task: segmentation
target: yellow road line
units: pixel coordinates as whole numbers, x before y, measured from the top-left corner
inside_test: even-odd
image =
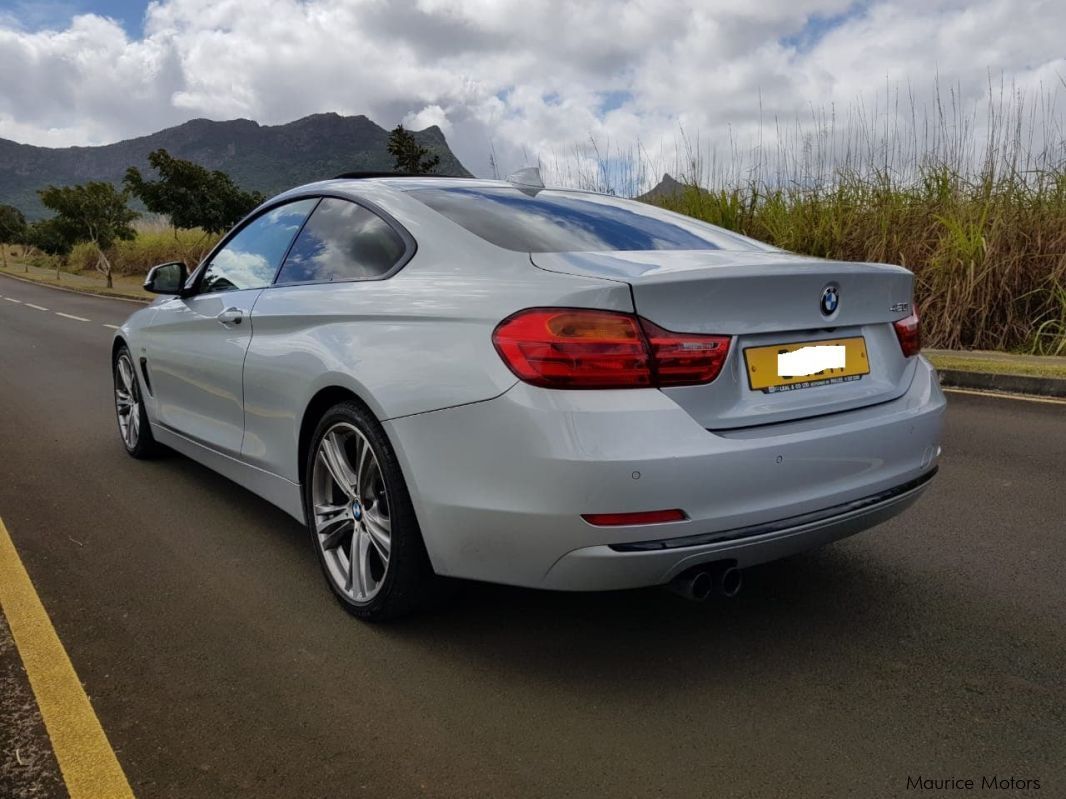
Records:
[[[66,653],[21,561],[6,528],[0,518],[0,602],[27,673],[71,799],[132,799],[133,794],[124,773]]]
[[[1041,397],[975,389],[969,389],[945,386],[941,389],[945,392],[990,397],[1048,404],[1066,404],[1066,399],[1051,397]]]

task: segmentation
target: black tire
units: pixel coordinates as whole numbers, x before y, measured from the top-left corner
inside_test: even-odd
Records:
[[[116,400],[116,419],[124,448],[131,457],[138,459],[148,459],[156,457],[162,452],[162,446],[154,439],[148,419],[143,398],[143,393],[134,360],[127,346],[123,344],[115,351],[112,367],[114,388]],[[132,384],[133,398],[136,404],[137,424],[136,435],[131,438],[124,430],[118,400],[119,393],[123,388],[123,382],[120,373],[120,363],[124,358],[127,362],[132,374]]]
[[[320,419],[308,446],[304,472],[303,501],[309,536],[330,590],[344,609],[357,618],[371,622],[379,622],[397,618],[421,609],[439,594],[441,582],[432,569],[403,475],[394,451],[377,419],[360,402],[346,401],[334,406]],[[376,594],[366,601],[358,601],[346,593],[331,574],[315,523],[316,516],[313,510],[312,484],[315,464],[324,436],[338,424],[346,424],[356,428],[370,445],[383,477],[391,528],[391,542],[387,568]]]

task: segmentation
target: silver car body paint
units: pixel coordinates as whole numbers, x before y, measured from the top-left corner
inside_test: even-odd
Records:
[[[320,393],[344,390],[358,396],[382,422],[400,460],[434,568],[445,575],[569,591],[661,584],[695,563],[729,559],[748,566],[860,531],[901,511],[923,491],[925,483],[861,507],[853,504],[932,474],[938,454],[944,401],[933,368],[922,357],[903,358],[890,322],[902,316],[890,309],[911,301],[912,275],[899,267],[806,259],[723,233],[726,250],[624,253],[523,253],[502,249],[468,232],[404,191],[402,180],[357,180],[311,184],[274,199],[329,195],[355,199],[391,216],[417,243],[417,252],[403,268],[384,280],[298,285],[160,299],[132,315],[116,334],[144,364],[138,374],[156,439],[207,465],[302,520],[300,436],[308,408]],[[539,306],[586,307],[639,313],[669,330],[732,335],[733,341],[723,373],[709,385],[664,389],[571,391],[537,388],[518,381],[493,348],[491,332],[501,320],[520,309]],[[745,347],[835,339],[863,335],[875,370],[861,380],[773,395],[750,390],[742,364]],[[581,519],[582,513],[619,513],[681,507],[689,519],[665,525],[595,527]],[[644,551],[625,550],[627,543],[720,534],[724,539]],[[818,305],[827,283],[839,288],[840,307],[827,318]],[[224,324],[216,317],[230,308],[240,312],[242,322]],[[462,185],[505,187],[492,181],[462,181]],[[783,520],[786,526],[766,532],[758,526]]]

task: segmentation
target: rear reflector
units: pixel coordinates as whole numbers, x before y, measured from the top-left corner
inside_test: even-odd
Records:
[[[717,377],[728,354],[730,337],[672,333],[630,313],[585,309],[535,308],[518,312],[499,324],[493,334],[493,343],[504,362],[524,382],[548,388],[591,389],[664,387],[707,383]]]
[[[582,518],[590,524],[597,526],[617,526],[654,524],[683,521],[687,518],[684,512],[678,508],[677,509],[663,510],[628,513],[606,514],[582,514]]]
[[[921,348],[920,323],[917,309],[910,316],[894,322],[893,325],[903,353],[905,357],[910,357],[919,353]]]

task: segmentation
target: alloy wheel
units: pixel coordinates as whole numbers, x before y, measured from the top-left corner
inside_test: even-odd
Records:
[[[140,437],[141,413],[141,399],[132,361],[128,353],[123,352],[115,362],[115,400],[120,433],[127,448],[132,451],[136,448]]]
[[[331,426],[320,439],[313,463],[311,498],[315,536],[333,585],[353,602],[364,603],[374,598],[381,589],[388,571],[392,541],[392,531],[387,491],[380,464],[366,436],[352,424],[340,422]]]

